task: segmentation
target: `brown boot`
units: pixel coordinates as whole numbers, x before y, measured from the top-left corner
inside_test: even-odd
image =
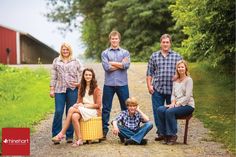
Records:
[[[162,135],[157,135],[159,136],[155,137],[155,141],[159,141],[164,140],[164,136]]]
[[[176,143],[177,139],[177,135],[172,135],[174,136],[170,136],[168,141],[167,144],[168,145],[174,145]]]
[[[169,138],[171,137],[168,136],[164,136],[164,141],[163,139],[162,144],[167,144],[169,142]]]

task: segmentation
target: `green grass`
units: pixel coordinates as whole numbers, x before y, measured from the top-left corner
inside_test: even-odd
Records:
[[[190,69],[191,75],[194,81],[194,94],[196,106],[195,114],[197,118],[198,118],[203,122],[205,127],[209,128],[211,130],[210,134],[212,135],[214,141],[218,141],[224,143],[228,151],[233,152],[231,153],[236,154],[235,141],[235,121],[236,123],[235,114],[235,77],[231,75],[222,74],[216,69],[211,69],[205,64],[193,63],[190,64],[191,70]]]
[[[49,99],[49,74],[47,70],[43,69],[38,69],[34,71],[27,69],[19,69],[11,68],[1,65],[0,66],[0,118],[0,134],[2,134],[2,128],[9,127],[26,127],[30,128],[32,133],[34,131],[33,126],[41,120],[45,118],[48,113],[53,111],[54,107],[53,99]]]

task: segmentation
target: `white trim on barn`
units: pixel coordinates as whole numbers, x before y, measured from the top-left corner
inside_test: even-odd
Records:
[[[20,64],[20,33],[18,32],[16,32],[16,52],[17,64]]]

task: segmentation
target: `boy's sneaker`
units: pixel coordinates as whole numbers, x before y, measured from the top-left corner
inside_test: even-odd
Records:
[[[140,145],[146,145],[148,141],[147,139],[142,139]]]
[[[118,134],[118,135],[122,144],[123,143],[125,142],[125,138],[122,136]]]
[[[125,139],[124,141],[124,145],[134,145],[139,144],[131,139]]]

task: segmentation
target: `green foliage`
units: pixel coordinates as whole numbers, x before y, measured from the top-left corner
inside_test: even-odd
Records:
[[[85,57],[100,60],[100,53],[109,45],[108,40],[108,35],[111,30],[116,29],[122,34],[122,41],[121,46],[129,50],[134,61],[147,61],[152,52],[157,51],[156,47],[159,41],[160,36],[164,33],[172,34],[174,50],[179,50],[185,59],[192,61],[200,61],[209,60],[212,67],[220,66],[222,71],[235,73],[235,54],[236,50],[235,45],[235,0],[188,0],[167,0],[165,1],[159,0],[85,0],[47,0],[49,8],[48,19],[55,22],[59,22],[65,25],[64,29],[78,28],[79,21],[77,17],[83,17],[81,29],[82,33],[82,39],[86,48]]]
[[[169,10],[168,11],[168,6],[174,1],[170,0],[164,2],[157,0],[150,0],[146,1],[134,0],[127,1],[121,0],[115,0],[117,1],[108,2],[104,8],[103,21],[106,28],[103,33],[107,35],[113,29],[118,30],[122,35],[122,46],[126,48],[131,52],[132,60],[142,61],[146,60],[150,57],[151,53],[158,50],[152,51],[152,47],[159,41],[161,34],[168,32],[168,29],[174,25],[171,19],[171,14]]]
[[[53,111],[54,107],[53,99],[49,99],[49,73],[44,69],[40,69],[33,71],[28,70],[30,69],[22,69],[10,68],[4,65],[0,65],[0,100],[1,104],[0,105],[0,135],[3,128],[8,127],[29,127],[33,132],[33,125],[37,124],[41,120],[45,117],[48,113]]]
[[[235,126],[236,122],[235,113],[235,75],[228,75],[220,73],[217,68],[213,69],[207,64],[201,63],[194,63],[190,64],[191,70],[191,75],[194,81],[194,94],[196,106],[195,115],[204,123],[205,127],[210,128],[212,137],[217,141],[224,143],[228,150],[236,154],[235,141]]]
[[[171,11],[172,9],[173,16],[176,21],[176,26],[182,29],[183,33],[189,37],[181,43],[185,49],[184,56],[193,61],[204,60],[208,59],[213,67],[220,66],[230,72],[235,72],[234,66],[235,66],[235,16],[235,0],[228,0],[224,1],[218,0],[206,0],[202,1],[196,0],[187,1],[183,0],[176,0],[176,4],[170,6]]]
[[[63,23],[67,25],[72,25],[76,20],[76,16],[83,16],[83,20],[81,29],[82,33],[82,39],[87,48],[85,53],[86,57],[100,60],[100,54],[105,48],[109,46],[108,35],[114,29],[118,30],[122,35],[121,46],[129,50],[133,60],[141,61],[148,60],[152,52],[158,51],[153,49],[158,41],[162,33],[172,33],[174,24],[172,20],[171,13],[168,9],[169,5],[174,3],[174,0],[160,1],[162,0],[146,0],[148,1],[140,0],[114,0],[110,1],[106,0],[74,0],[68,1],[62,0],[56,1],[47,0],[51,9],[47,16],[50,20]],[[180,34],[177,31],[176,34]]]

